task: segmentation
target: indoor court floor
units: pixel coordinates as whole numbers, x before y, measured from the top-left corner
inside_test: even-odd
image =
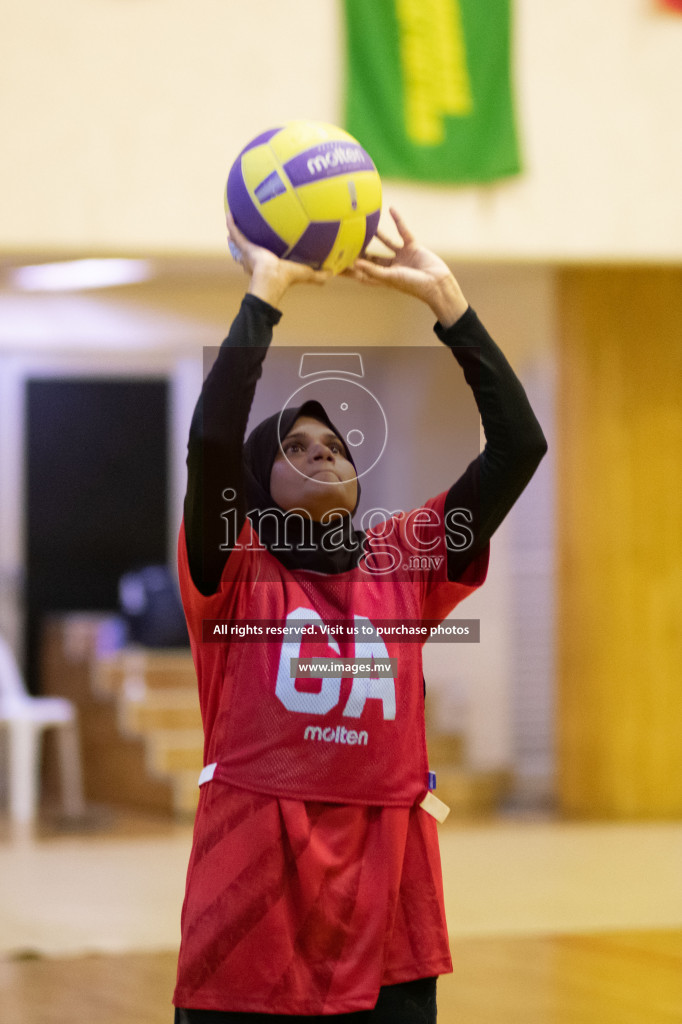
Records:
[[[682,1024],[682,823],[618,824],[552,822],[544,819],[509,819],[441,826],[441,844],[454,971],[439,982],[439,1023],[448,1024]],[[180,909],[192,828],[140,816],[98,811],[76,832],[43,825],[33,837],[14,833],[6,823],[0,828],[0,1021],[12,1024],[170,1024]]]

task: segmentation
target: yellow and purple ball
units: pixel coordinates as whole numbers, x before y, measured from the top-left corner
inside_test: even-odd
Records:
[[[352,136],[342,129],[328,123],[298,120],[259,134],[240,153],[229,172],[225,201],[237,226],[249,240],[272,251],[281,258],[289,259],[337,274],[347,268],[362,254],[376,232],[381,212],[381,180],[369,155]]]

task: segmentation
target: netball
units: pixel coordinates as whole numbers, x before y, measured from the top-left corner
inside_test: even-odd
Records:
[[[248,239],[284,258],[338,274],[348,267],[362,254],[377,230],[381,209],[381,180],[372,159],[355,138],[339,127],[322,122],[296,120],[258,134],[240,153],[229,172],[224,200],[236,224]]]

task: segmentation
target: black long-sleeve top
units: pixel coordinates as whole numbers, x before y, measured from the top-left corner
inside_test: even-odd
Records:
[[[243,480],[242,448],[253,397],[274,328],[282,316],[277,309],[248,293],[205,381],[191,423],[188,448],[188,483],[184,506],[184,523],[190,570],[195,586],[205,595],[216,592],[225,564],[247,514]],[[485,432],[485,448],[446,493],[445,513],[461,508],[472,510],[473,543],[465,549],[448,544],[448,577],[456,580],[468,564],[484,547],[524,489],[548,447],[521,383],[498,347],[470,307],[452,327],[434,326],[438,338],[451,349],[474,395]]]

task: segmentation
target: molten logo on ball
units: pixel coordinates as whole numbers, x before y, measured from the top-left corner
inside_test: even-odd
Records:
[[[360,145],[343,147],[335,146],[329,150],[308,159],[307,164],[308,175],[312,178],[324,172],[329,176],[336,173],[344,173],[349,169],[360,164],[366,169],[373,170],[373,165],[368,155]]]

